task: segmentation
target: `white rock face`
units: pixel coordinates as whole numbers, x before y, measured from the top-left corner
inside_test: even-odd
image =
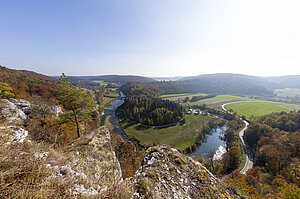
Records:
[[[63,113],[63,112],[60,106],[53,106],[53,109],[54,113],[57,117],[61,114]]]
[[[13,103],[6,99],[0,99],[0,121],[2,122],[6,122],[10,124],[14,124],[20,122],[20,121],[23,122],[26,118],[26,116],[24,112],[20,109]]]
[[[47,168],[52,169],[52,173],[49,177],[49,179],[68,180],[74,182],[69,189],[74,196],[84,196],[86,197],[98,194],[102,194],[110,189],[113,185],[113,183],[118,183],[122,181],[122,171],[118,160],[115,153],[111,147],[109,129],[105,127],[96,128],[90,135],[82,136],[74,144],[71,154],[69,154],[71,158],[70,158],[59,165],[47,162],[45,165]],[[39,153],[35,153],[35,158],[40,159],[44,159],[52,154]],[[83,183],[86,181],[90,183]]]
[[[89,195],[93,195],[98,194],[98,190],[97,192],[94,188],[91,187],[87,189],[83,186],[85,185],[79,184],[81,185],[75,184],[74,187],[73,195],[77,196],[78,195],[82,194]]]
[[[226,187],[204,167],[198,162],[180,153],[176,150],[163,146],[156,146],[154,147],[148,148],[142,161],[141,166],[136,172],[133,178],[129,179],[132,183],[134,191],[133,198],[138,199],[152,198],[159,199],[190,199],[195,198],[199,199],[216,198],[225,198],[225,195],[231,198],[236,199],[242,198],[236,193]]]
[[[17,99],[12,98],[8,99],[8,100],[13,103],[19,107],[24,111],[22,112],[30,111],[31,107],[31,106],[30,102],[27,101],[23,99]]]
[[[4,129],[8,130],[8,134],[7,134],[4,136],[9,138],[9,140],[6,144],[19,143],[24,143],[25,140],[28,136],[28,131],[27,131],[22,128],[21,128],[14,126],[0,126],[0,130]],[[26,140],[29,142],[30,142],[30,140]]]

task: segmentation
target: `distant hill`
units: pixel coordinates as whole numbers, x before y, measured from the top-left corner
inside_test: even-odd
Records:
[[[273,84],[265,79],[260,77],[250,76],[238,74],[224,73],[218,73],[220,74],[215,74],[201,75],[193,77],[189,77],[183,78],[179,80],[183,85],[184,90],[187,92],[193,92],[216,93],[227,94],[244,95],[272,95],[272,91],[269,86]]]
[[[273,86],[274,89],[291,88],[300,88],[300,75],[289,75],[291,76],[287,76],[271,77],[265,77],[264,79],[268,80],[268,81],[272,82]]]
[[[88,88],[95,87],[99,86],[99,84],[92,81],[93,80],[83,79],[82,78],[75,76],[66,76],[69,78],[69,82],[74,85],[77,86],[83,87],[84,88]],[[52,76],[56,79],[58,79],[61,77],[59,76]]]
[[[8,83],[13,89],[13,93],[20,97],[21,98],[25,99],[30,100],[30,96],[35,94],[39,95],[44,98],[51,99],[55,97],[56,90],[55,81],[56,81],[54,78],[43,75],[32,71],[22,70],[16,70],[7,68],[3,66],[0,66],[0,82]]]
[[[187,77],[183,76],[177,76],[175,77],[149,77],[151,78],[158,81],[176,81]]]
[[[100,76],[78,76],[78,78],[87,80],[91,80],[92,81],[97,80],[114,83],[119,83],[121,84],[129,82],[152,82],[157,81],[151,78],[141,76],[127,75],[102,75]]]

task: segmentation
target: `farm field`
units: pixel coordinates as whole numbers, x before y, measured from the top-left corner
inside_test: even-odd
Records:
[[[100,80],[95,80],[92,82],[98,83],[102,86],[106,86],[108,83],[104,81]]]
[[[183,94],[176,94],[164,95],[160,96],[160,98],[165,99],[172,101],[183,100],[187,97],[191,98],[190,99],[194,96],[204,96],[208,94],[198,93],[200,94],[193,94],[185,93]]]
[[[275,112],[280,112],[282,111],[289,112],[293,110],[298,110],[300,109],[300,105],[294,105],[281,103],[268,101],[255,101],[251,102],[239,102],[226,105],[225,108],[228,110],[232,109],[236,113],[241,116],[245,116],[248,120],[249,119],[254,116],[255,117],[264,115],[269,114]]]
[[[186,104],[191,105],[196,105],[205,104],[213,106],[219,106],[225,103],[237,101],[258,101],[258,100],[250,98],[237,96],[229,95],[217,95],[217,96],[213,98],[209,98],[201,100],[194,102],[189,102]]]
[[[171,94],[161,95],[160,98],[164,98],[175,97],[180,97],[188,95],[191,95],[191,93],[182,93],[178,94]]]
[[[123,128],[126,135],[132,138],[139,140],[142,145],[148,146],[154,143],[161,144],[165,144],[170,146],[179,150],[184,150],[194,144],[198,135],[201,133],[202,127],[210,121],[217,119],[211,116],[195,115],[187,115],[186,120],[186,124],[184,125],[177,124],[176,126],[167,127],[165,128],[145,127],[135,123],[127,121],[124,117],[123,112],[117,111],[117,115],[120,120],[120,123]]]

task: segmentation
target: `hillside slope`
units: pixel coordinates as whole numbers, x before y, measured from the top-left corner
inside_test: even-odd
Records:
[[[57,90],[55,84],[55,79],[47,76],[30,71],[20,70],[15,70],[7,68],[3,66],[0,66],[0,82],[3,82],[9,84],[9,86],[13,88],[13,93],[20,97],[21,98],[25,99],[30,100],[30,96],[36,94],[44,98],[50,99],[55,97],[55,94]]]
[[[268,88],[269,82],[259,77],[250,76],[237,74],[223,73],[218,74],[200,75],[199,76],[183,78],[178,81],[183,85],[186,92],[192,92],[215,93],[228,94],[245,95],[271,95],[272,93],[271,89]]]
[[[291,88],[300,88],[300,75],[289,75],[291,76],[287,76],[271,77],[265,77],[265,79],[273,83],[273,87],[274,89]]]

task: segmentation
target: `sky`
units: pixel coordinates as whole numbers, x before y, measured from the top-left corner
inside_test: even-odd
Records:
[[[10,68],[31,70],[48,75],[59,75],[63,73],[70,75],[130,74],[155,77],[188,76],[215,73],[236,73],[249,75],[264,76],[300,75],[300,0],[294,0],[25,0],[0,0],[0,65]]]

